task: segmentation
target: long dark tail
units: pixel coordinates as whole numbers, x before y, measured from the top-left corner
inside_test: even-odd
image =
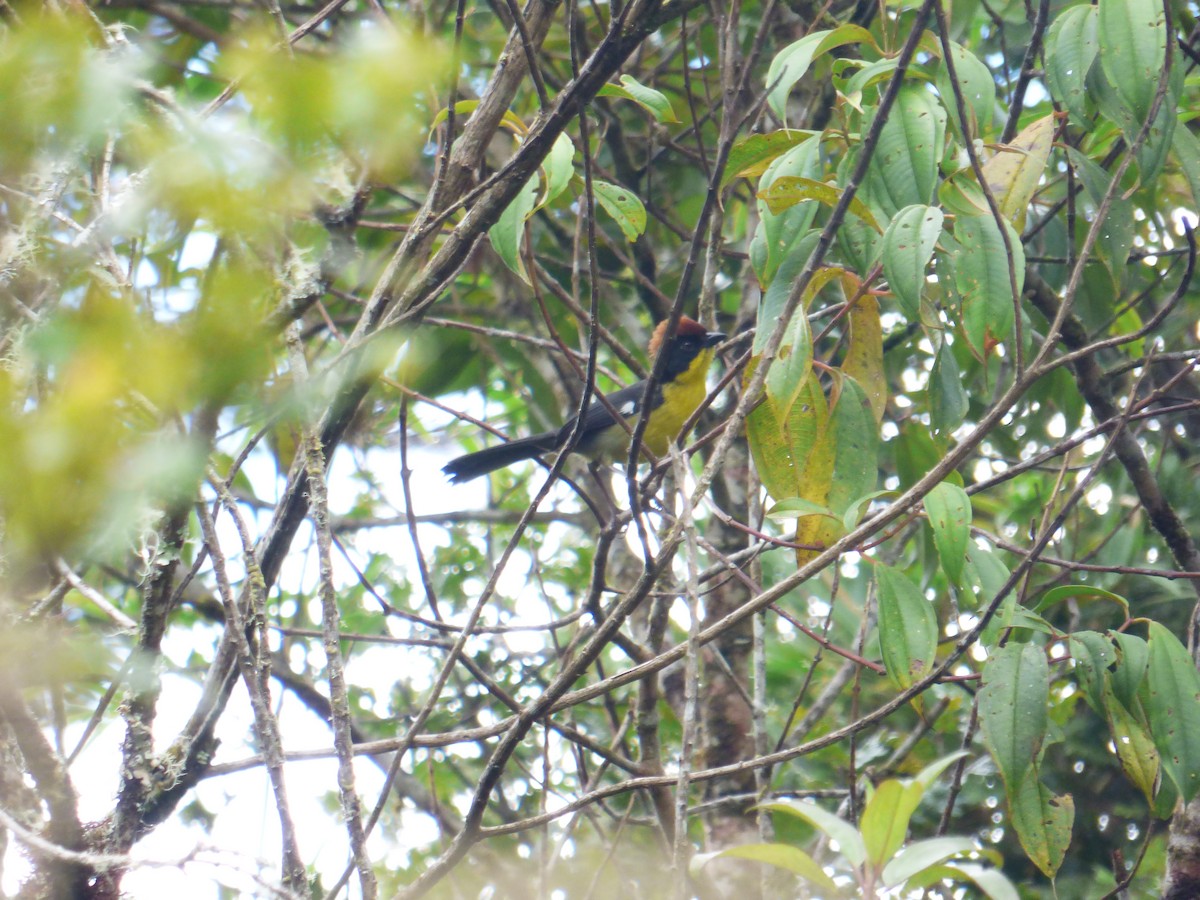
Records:
[[[558,432],[547,432],[492,447],[458,457],[444,466],[442,471],[448,475],[452,483],[461,483],[475,478],[520,461],[532,458],[542,453],[553,451],[558,445]]]

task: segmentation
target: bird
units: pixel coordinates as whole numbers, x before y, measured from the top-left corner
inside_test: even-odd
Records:
[[[642,439],[642,446],[656,457],[664,456],[687,420],[706,397],[706,376],[717,345],[725,339],[725,333],[707,331],[699,322],[683,315],[672,338],[666,339],[667,320],[660,322],[653,331],[649,346],[650,359],[656,359],[659,352],[667,355],[661,381],[652,393],[650,414]],[[606,403],[595,397],[583,413],[582,430],[573,451],[595,460],[624,461],[628,456],[631,434],[640,416],[646,381],[641,381],[606,395]],[[442,468],[453,484],[462,483],[524,460],[561,449],[568,441],[576,426],[577,415],[557,430],[533,435],[457,457]],[[610,408],[624,417],[628,429],[613,416]]]

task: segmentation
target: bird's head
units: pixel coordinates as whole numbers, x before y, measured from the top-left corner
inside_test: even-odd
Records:
[[[664,380],[669,382],[678,375],[686,371],[701,353],[715,346],[725,339],[726,335],[719,332],[709,332],[701,324],[686,316],[681,318],[675,333],[670,340],[666,340],[666,331],[668,323],[665,319],[657,325],[651,338],[650,347],[651,356],[656,357],[659,352],[667,352],[668,356]]]

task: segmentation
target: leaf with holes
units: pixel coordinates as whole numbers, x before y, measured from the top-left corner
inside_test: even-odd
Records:
[[[739,177],[750,178],[761,175],[771,162],[787,151],[814,136],[816,132],[801,130],[782,129],[774,132],[750,135],[736,141],[730,151],[721,183],[722,188],[726,187]]]
[[[929,206],[917,204],[905,207],[894,216],[883,235],[881,257],[885,277],[903,312],[910,321],[918,321],[921,295],[925,288],[927,268],[943,226],[944,216],[940,209]]]
[[[1074,804],[1071,795],[1055,796],[1040,780],[1038,769],[1034,766],[1030,768],[1015,791],[1010,788],[1008,797],[1012,821],[1022,845],[1029,857],[1047,877],[1053,878],[1061,866],[1070,842],[1074,816]]]
[[[1049,693],[1049,670],[1044,651],[1036,644],[1011,642],[994,650],[983,671],[983,686],[978,695],[979,717],[986,743],[1001,773],[1011,799],[1034,765],[1046,736]]]
[[[757,196],[766,202],[769,210],[776,215],[800,202],[807,200],[814,200],[832,208],[838,203],[842,195],[841,189],[834,185],[810,178],[789,176],[776,179],[767,190],[759,191]],[[848,210],[876,231],[882,231],[869,208],[857,196],[851,199]]]
[[[958,90],[970,119],[965,128],[959,119],[956,99],[954,95],[955,84],[950,77],[949,70],[944,61],[937,71],[936,84],[943,103],[960,135],[965,135],[968,140],[980,136],[990,127],[994,111],[996,91],[994,78],[987,66],[968,50],[955,42],[950,42]]]
[[[1023,288],[1025,269],[1023,248],[1018,234],[1005,222],[1011,256],[1011,266],[1004,239],[993,216],[959,217],[953,233],[960,250],[955,261],[955,277],[957,290],[963,297],[963,329],[973,353],[982,359],[987,357],[995,345],[1011,338],[1015,320],[1015,303]],[[1014,296],[1013,277],[1016,291]]]
[[[596,198],[600,205],[617,224],[629,242],[635,241],[645,230],[647,222],[646,210],[639,198],[632,192],[622,187],[601,181],[594,181],[593,186]]]
[[[1047,84],[1053,97],[1067,108],[1075,124],[1085,128],[1091,126],[1088,108],[1086,83],[1088,73],[1099,51],[1096,7],[1084,4],[1067,8],[1054,21],[1047,36],[1045,57]]]
[[[926,496],[924,502],[939,558],[948,578],[956,585],[961,581],[970,534],[972,511],[970,499],[961,486],[950,482],[942,482],[934,487]]]
[[[1200,675],[1191,656],[1176,636],[1159,623],[1151,621],[1149,627],[1148,703],[1146,709],[1155,745],[1160,752],[1163,767],[1174,783],[1185,803],[1190,802],[1200,789]]]
[[[872,202],[872,207],[890,218],[906,206],[931,203],[937,183],[938,165],[944,150],[946,122],[946,113],[936,97],[922,86],[913,85],[902,88],[880,133],[878,145],[872,157],[864,187]]]
[[[1097,33],[1100,61],[1108,80],[1134,115],[1139,124],[1145,121],[1149,113],[1165,61],[1167,34],[1163,6],[1158,0],[1099,0]]]
[[[852,306],[847,317],[849,326],[849,340],[841,368],[844,373],[854,379],[864,389],[877,425],[883,421],[888,398],[888,387],[884,369],[882,324],[878,300],[871,293],[864,293]],[[857,279],[848,276],[843,280],[857,283]],[[847,296],[853,294],[848,285]]]

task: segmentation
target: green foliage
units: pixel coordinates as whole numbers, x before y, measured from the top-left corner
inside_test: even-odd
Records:
[[[1200,683],[1187,633],[1195,614],[1197,294],[1190,223],[1200,197],[1199,84],[1187,46],[1195,10],[1143,0],[1051,5],[954,3],[945,29],[909,4],[828,7],[818,19],[789,4],[530,5],[516,29],[503,5],[227,4],[180,0],[171,4],[13,5],[0,23],[0,634],[0,754],[16,820],[72,851],[123,855],[155,828],[209,842],[250,820],[246,797],[264,798],[270,836],[292,809],[300,871],[220,873],[222,882],[332,890],[372,807],[382,806],[354,890],[451,896],[787,895],[760,862],[826,895],[885,890],[997,897],[1152,896],[1177,867],[1163,821],[1200,792]],[[559,427],[578,407],[588,373],[604,393],[647,375],[649,333],[674,308],[725,332],[686,478],[666,462],[614,475],[574,458],[533,510],[544,470],[530,462],[450,488],[437,470],[453,453]],[[28,891],[71,872],[31,854]],[[169,894],[136,869],[107,892]],[[371,741],[352,763],[327,748]]]
[[[765,805],[771,811],[806,821],[835,842],[842,857],[836,873],[844,879],[848,875],[857,886],[857,896],[873,897],[877,890],[896,889],[912,890],[944,880],[953,884],[972,884],[993,900],[1016,900],[1017,890],[998,870],[971,865],[967,860],[980,854],[974,841],[961,837],[938,837],[906,844],[906,837],[912,816],[936,778],[964,754],[956,753],[933,762],[912,779],[887,779],[872,789],[857,826],[807,800],[779,801]],[[749,859],[784,869],[831,897],[848,896],[808,854],[785,843],[743,845],[693,858],[694,870],[718,858]]]

